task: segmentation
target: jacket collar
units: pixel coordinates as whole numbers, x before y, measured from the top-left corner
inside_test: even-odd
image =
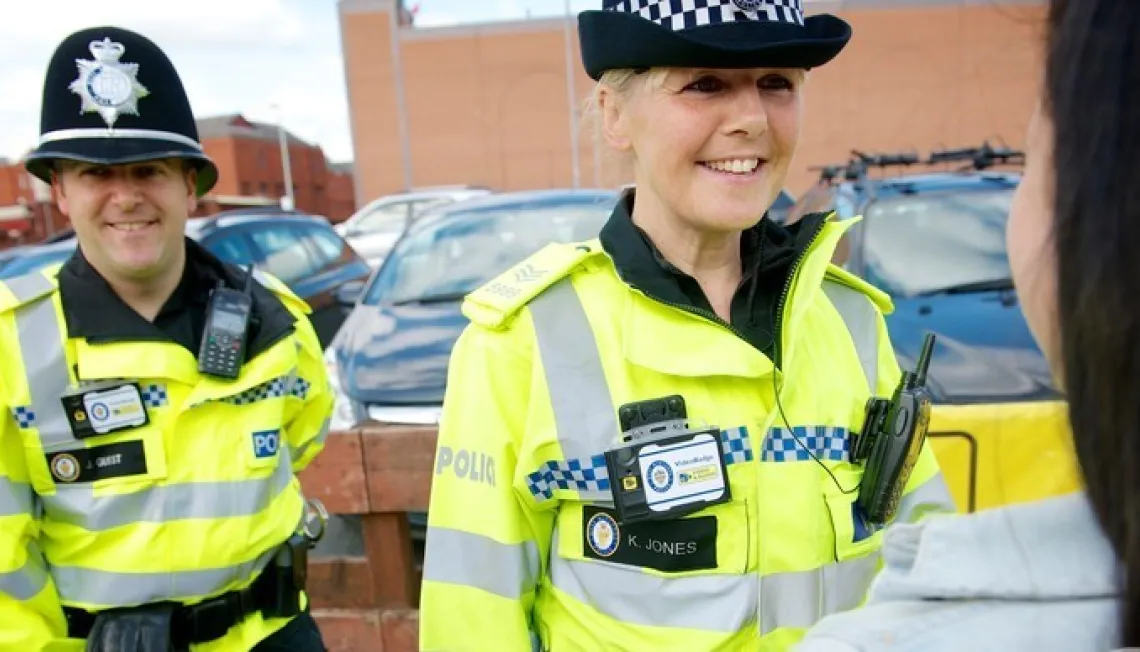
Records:
[[[90,264],[77,247],[75,254],[60,268],[58,280],[69,337],[86,338],[89,342],[140,341],[162,341],[167,339],[162,331],[136,313],[115,293],[107,282]],[[186,263],[180,283],[163,309],[206,309],[209,291],[220,280],[230,287],[242,288],[246,277],[245,271],[221,261],[192,239],[186,238]],[[273,293],[259,284],[253,283],[253,313],[248,358],[252,358],[292,331],[295,318]]]

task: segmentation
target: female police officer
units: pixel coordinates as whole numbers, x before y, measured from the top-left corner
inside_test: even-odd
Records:
[[[846,225],[815,214],[786,229],[761,219],[781,188],[797,143],[806,70],[830,61],[849,40],[849,27],[833,15],[803,18],[798,0],[606,0],[601,11],[584,11],[579,24],[585,68],[598,83],[594,96],[605,140],[631,160],[637,189],[625,192],[597,241],[571,246],[551,245],[466,298],[463,310],[472,322],[454,348],[440,430],[431,503],[421,608],[421,646],[429,650],[640,650],[785,649],[821,616],[858,605],[876,568],[880,533],[855,508],[862,467],[849,460],[850,432],[859,430],[869,396],[891,394],[900,377],[881,314],[890,304],[884,295],[828,264]],[[931,453],[924,449],[908,483],[898,518],[954,508]]]

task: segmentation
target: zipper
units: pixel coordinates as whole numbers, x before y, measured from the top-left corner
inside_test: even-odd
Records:
[[[775,358],[774,362],[776,369],[780,371],[780,360],[783,348],[781,340],[784,317],[783,312],[798,268],[826,225],[827,219],[820,221],[808,242],[791,266],[787,279],[775,309],[776,321],[773,335]]]
[[[773,375],[780,372],[780,361],[782,350],[781,334],[784,317],[783,313],[797,272],[800,265],[822,231],[826,223],[824,218],[816,228],[809,241],[791,265],[788,276],[774,311],[776,316],[773,335],[774,363]],[[766,433],[761,433],[761,439],[753,441],[754,458],[753,463],[757,469],[756,488],[758,495],[762,493],[759,477],[760,462]],[[759,569],[756,574],[757,588],[757,622],[764,626],[760,621],[764,608],[764,597],[763,576]],[[757,541],[756,556],[758,567],[763,557],[759,548],[762,544],[763,538],[759,537]],[[779,399],[778,394],[774,394],[774,398],[778,404]],[[774,392],[779,392],[773,379]],[[758,496],[757,507],[760,503],[760,496]]]

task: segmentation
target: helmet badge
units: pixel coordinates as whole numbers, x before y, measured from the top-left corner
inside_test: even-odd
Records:
[[[79,76],[69,85],[70,90],[80,96],[82,101],[80,114],[98,112],[110,129],[121,114],[138,115],[138,100],[149,95],[149,91],[137,80],[138,63],[123,63],[119,60],[126,50],[122,44],[105,39],[89,43],[89,48],[94,60],[76,60]]]

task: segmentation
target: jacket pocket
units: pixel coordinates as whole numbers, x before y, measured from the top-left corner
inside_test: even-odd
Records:
[[[647,626],[707,631],[740,632],[754,619],[759,588],[757,576],[750,571],[751,528],[747,502],[733,501],[673,520],[618,524],[612,510],[598,505],[566,503],[560,508],[548,581],[557,592],[616,621]]]
[[[836,561],[842,561],[863,556],[875,551],[881,546],[882,530],[874,528],[867,522],[858,506],[858,490],[849,494],[837,492],[827,492],[825,498],[834,536]],[[857,486],[858,476],[853,474],[853,480],[844,478],[845,486]]]
[[[654,575],[666,576],[745,573],[748,569],[751,532],[747,501],[732,501],[674,519],[618,524],[616,512],[607,504],[565,503],[560,510],[558,551],[564,558],[600,562]]]

